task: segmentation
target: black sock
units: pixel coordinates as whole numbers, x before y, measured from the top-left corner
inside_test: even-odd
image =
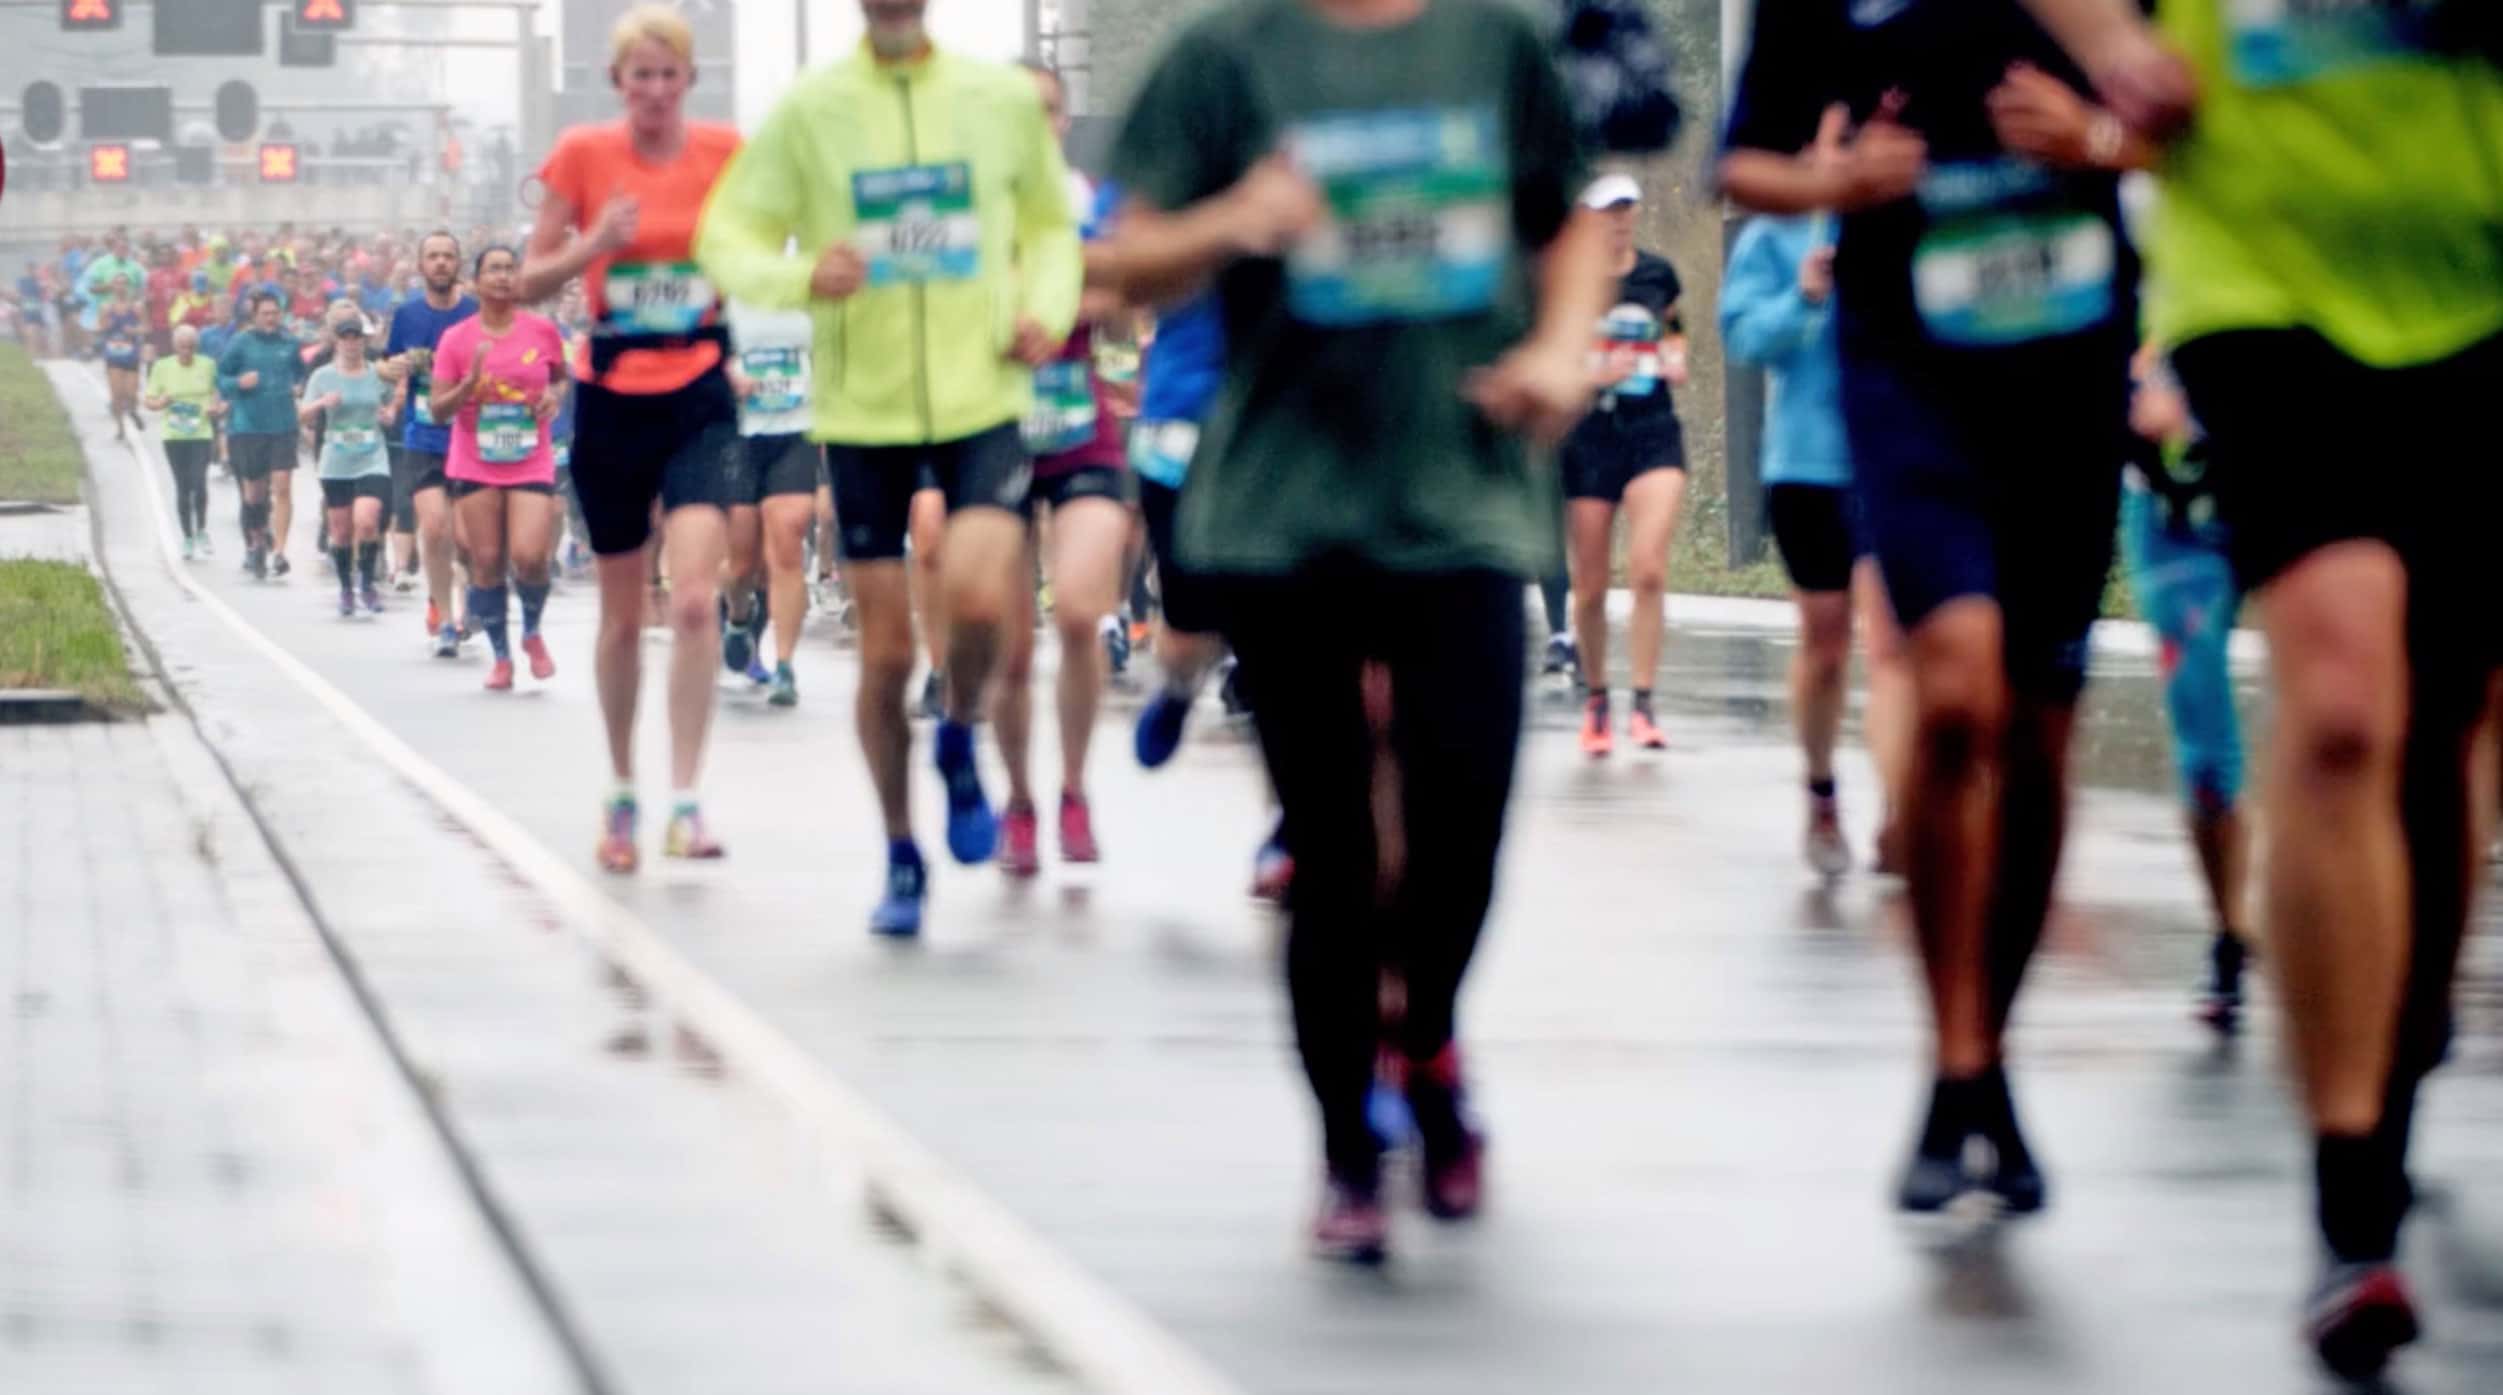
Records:
[[[345,546],[332,546],[329,551],[339,583],[344,593],[352,588],[352,566],[350,549]]]
[[[1818,800],[1832,800],[1836,794],[1836,781],[1831,777],[1810,779],[1807,783],[1808,792]]]
[[[2336,1260],[2352,1263],[2384,1263],[2395,1256],[2398,1226],[2403,1209],[2403,1179],[2394,1178],[2391,1151],[2373,1136],[2316,1134],[2315,1170],[2318,1220],[2322,1237]]]
[[[379,541],[365,541],[357,544],[356,556],[358,573],[362,584],[368,587],[375,586],[380,548]]]
[[[2215,935],[2211,948],[2211,960],[2215,986],[2220,990],[2238,990],[2242,980],[2248,952],[2240,938],[2228,931],[2220,929]]]
[[[1941,1075],[1934,1080],[1931,1102],[1918,1148],[1922,1155],[1934,1158],[1953,1158],[1959,1156],[1965,1140],[1975,1131],[1983,1085],[1981,1077],[1958,1078]]]
[[[1645,688],[1632,689],[1632,703],[1633,709],[1646,715],[1652,715],[1653,690]]]
[[[2008,1082],[2002,1065],[1994,1064],[1985,1070],[1977,1079],[1975,1130],[1990,1143],[2002,1170],[2018,1170],[2032,1167],[2032,1159],[2018,1122]]]

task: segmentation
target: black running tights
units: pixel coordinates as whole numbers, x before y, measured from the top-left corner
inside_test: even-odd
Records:
[[[205,532],[208,497],[207,476],[213,444],[210,440],[170,440],[163,443],[175,487],[179,530],[186,536]]]
[[[1429,1060],[1453,1039],[1456,997],[1488,908],[1523,715],[1525,620],[1518,577],[1489,571],[1403,576],[1343,563],[1309,568],[1293,576],[1239,580],[1227,585],[1225,635],[1237,653],[1295,861],[1287,971],[1300,1056],[1321,1113],[1327,1159],[1334,1173],[1351,1181],[1371,1181],[1380,1163],[1365,1108],[1381,1033],[1378,985],[1386,963],[1404,973],[1407,1000],[1398,1043],[1410,1060]],[[1391,684],[1390,746],[1399,770],[1406,873],[1385,904],[1377,880],[1374,740],[1360,687],[1368,661],[1384,664]]]

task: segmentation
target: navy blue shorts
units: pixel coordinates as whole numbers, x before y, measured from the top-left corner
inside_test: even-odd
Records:
[[[1845,351],[1842,398],[1868,536],[1900,622],[1909,631],[1950,601],[1971,597],[1995,599],[2003,615],[2006,669],[2015,692],[2068,703],[2083,689],[2089,631],[2100,610],[2112,562],[2123,463],[2127,455],[2128,343],[2108,334],[2030,349],[1953,356],[1916,350],[1877,355]]]

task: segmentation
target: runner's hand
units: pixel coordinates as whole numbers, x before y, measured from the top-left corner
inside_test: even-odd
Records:
[[[1834,285],[1834,265],[1836,252],[1834,246],[1826,245],[1811,250],[1801,263],[1798,278],[1798,289],[1803,300],[1812,305],[1822,304],[1831,296]]]
[[[1246,256],[1276,257],[1322,219],[1322,197],[1313,182],[1282,153],[1274,153],[1259,161],[1227,191],[1228,224],[1238,249]]]
[[[2065,84],[2029,63],[2012,64],[1999,86],[1987,96],[1986,105],[1996,136],[2010,151],[2058,168],[2078,169],[2092,167],[2090,132],[2095,110]]]
[[[2086,65],[2108,111],[2147,138],[2160,140],[2176,133],[2189,122],[2200,100],[2196,77],[2179,54],[2164,46],[2145,25],[2134,23],[2126,27],[2111,48]]]
[[[555,392],[542,390],[532,402],[533,415],[538,424],[543,426],[552,422],[558,414],[559,404]]]
[[[757,384],[754,380],[734,365],[725,365],[725,374],[736,398],[743,400],[751,399],[756,394]]]
[[[858,251],[847,243],[835,243],[822,253],[812,270],[810,281],[810,293],[819,300],[841,301],[857,293],[865,286],[867,269],[865,260]]]
[[[393,427],[397,421],[399,409],[396,401],[383,404],[377,411],[377,421],[380,426],[386,429]]]
[[[1014,338],[1010,350],[1010,357],[1030,367],[1039,367],[1052,361],[1059,351],[1060,343],[1032,319],[1021,316],[1017,321]]]
[[[611,198],[604,204],[590,231],[589,239],[596,251],[607,253],[622,249],[632,241],[638,225],[640,204],[638,199],[630,195],[619,195]]]
[[[1515,347],[1492,366],[1471,372],[1462,392],[1492,422],[1546,444],[1562,438],[1587,412],[1592,394],[1586,351],[1580,345],[1529,342]]]
[[[1812,147],[1808,158],[1824,170],[1833,187],[1829,203],[1839,211],[1852,212],[1880,206],[1912,195],[1926,169],[1926,140],[1896,119],[1906,100],[1899,91],[1888,94],[1872,117],[1846,140],[1841,140],[1834,108],[1827,111],[1817,145]]]
[[[257,371],[248,371],[238,376],[237,381],[238,387],[246,392],[257,390],[260,384],[261,376]]]

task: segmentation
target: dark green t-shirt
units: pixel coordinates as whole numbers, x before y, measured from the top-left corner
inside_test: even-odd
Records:
[[[1565,93],[1529,20],[1497,0],[1430,0],[1418,18],[1390,28],[1356,30],[1335,25],[1298,0],[1242,0],[1189,28],[1152,73],[1128,117],[1113,156],[1116,181],[1147,204],[1172,212],[1221,192],[1266,154],[1283,148],[1320,187],[1330,210],[1323,224],[1280,258],[1236,261],[1215,284],[1227,332],[1228,376],[1205,425],[1178,523],[1177,551],[1195,569],[1224,574],[1277,574],[1336,553],[1402,572],[1486,567],[1539,575],[1556,561],[1558,488],[1518,440],[1490,426],[1461,395],[1464,378],[1517,344],[1533,323],[1533,258],[1562,229],[1585,171]]]

